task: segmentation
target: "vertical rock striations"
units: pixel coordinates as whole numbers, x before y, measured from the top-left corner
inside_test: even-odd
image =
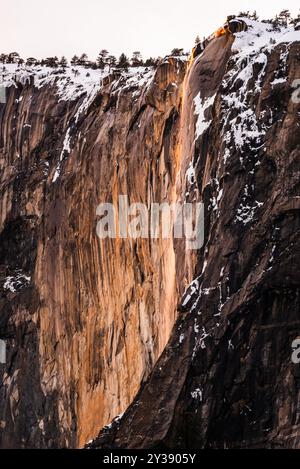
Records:
[[[170,340],[148,379],[123,417],[102,430],[90,447],[159,448],[300,447],[299,395],[299,366],[291,361],[292,341],[300,334],[299,236],[299,166],[300,146],[299,119],[300,105],[295,92],[295,84],[300,77],[300,35],[293,31],[274,31],[270,25],[249,21],[249,31],[238,34],[236,38],[224,36],[213,40],[191,66],[187,85],[191,107],[193,99],[197,122],[190,122],[190,131],[195,133],[195,145],[191,154],[200,196],[206,206],[205,245],[198,254],[192,297],[175,323]]]
[[[179,136],[182,86],[187,64],[181,59],[170,58],[163,61],[155,72],[145,70],[103,77],[102,85],[97,87],[89,82],[87,90],[61,73],[56,77],[41,70],[31,74],[22,68],[7,73],[7,102],[0,105],[0,189],[1,193],[0,228],[0,338],[6,341],[7,363],[0,366],[0,443],[2,447],[78,447],[96,435],[99,424],[104,425],[128,406],[164,348],[174,323],[178,299],[192,278],[194,267],[190,259],[185,259],[184,246],[171,240],[129,239],[106,239],[100,241],[96,235],[96,209],[100,202],[112,202],[117,204],[119,195],[127,194],[130,202],[172,202],[185,193],[185,162],[181,161]],[[79,69],[79,74],[85,75],[87,71]]]

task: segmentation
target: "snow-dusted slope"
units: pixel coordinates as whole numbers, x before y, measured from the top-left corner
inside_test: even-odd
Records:
[[[103,70],[86,68],[82,66],[76,66],[63,68],[52,68],[45,66],[31,66],[12,64],[2,64],[0,67],[0,86],[4,87],[17,86],[17,83],[26,84],[33,83],[35,87],[39,88],[49,85],[56,85],[58,97],[62,100],[74,100],[85,94],[90,98],[94,96],[100,89],[104,79],[112,72],[107,68]],[[122,80],[127,82],[128,85],[144,84],[153,77],[154,72],[154,68],[137,67],[133,68],[129,68],[128,72],[124,72],[120,73]]]
[[[132,93],[135,100],[144,88],[150,84],[155,72],[154,68],[138,67],[132,67],[127,71],[122,71],[112,72],[107,68],[103,70],[95,69],[89,69],[82,66],[78,66],[62,68],[52,68],[44,66],[31,66],[11,64],[0,65],[0,86],[2,89],[2,94],[5,94],[7,88],[16,87],[20,84],[24,86],[31,85],[38,89],[49,86],[54,87],[59,101],[71,101],[80,100],[75,115],[73,116],[64,136],[59,159],[52,181],[55,182],[59,178],[61,171],[61,162],[65,156],[70,153],[71,145],[71,130],[78,121],[79,117],[84,115],[96,96],[103,86],[105,78],[114,73],[112,77],[112,93],[117,93],[121,90],[136,88],[136,91]],[[18,99],[22,100],[22,96]]]
[[[239,53],[242,58],[250,56],[252,54],[256,53],[262,48],[270,52],[273,50],[276,45],[283,43],[291,43],[296,41],[300,41],[300,31],[296,31],[293,26],[283,27],[279,29],[275,29],[273,24],[269,23],[264,23],[257,21],[251,20],[242,16],[240,19],[244,21],[248,26],[248,31],[238,33],[234,34],[236,38],[233,46],[233,50]]]

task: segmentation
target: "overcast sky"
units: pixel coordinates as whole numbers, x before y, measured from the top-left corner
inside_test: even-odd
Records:
[[[262,18],[270,17],[287,7],[294,14],[299,11],[299,0],[214,0],[210,1],[190,0],[53,0],[0,0],[1,11],[0,42],[0,52],[18,51],[24,59],[29,56],[40,57],[66,55],[69,59],[72,55],[86,52],[92,60],[97,56],[99,50],[105,48],[117,56],[123,51],[129,55],[136,50],[140,50],[144,56],[162,56],[170,52],[173,47],[180,47],[190,50],[198,33],[200,37],[208,35],[224,22],[227,15],[237,13],[241,10],[256,10]]]

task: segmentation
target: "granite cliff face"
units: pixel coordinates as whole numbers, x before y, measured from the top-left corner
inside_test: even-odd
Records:
[[[291,341],[300,333],[299,304],[299,100],[294,98],[294,81],[300,78],[300,38],[293,31],[272,31],[269,24],[251,23],[248,32],[212,39],[202,54],[189,61],[170,56],[155,69],[85,78],[82,85],[77,76],[34,69],[5,71],[6,103],[0,104],[0,338],[6,342],[6,364],[0,364],[0,446],[5,447],[81,447],[116,416],[127,409],[124,416],[103,429],[89,447],[183,447],[299,446],[298,388],[299,368],[291,362]],[[205,245],[197,252],[186,251],[184,243],[177,240],[100,240],[96,235],[97,207],[100,202],[118,202],[118,195],[127,194],[131,202],[203,201],[205,205]]]
[[[156,71],[142,70],[120,76],[104,76],[98,89],[79,90],[70,100],[67,95],[72,85],[69,81],[64,85],[65,75],[54,77],[35,71],[27,79],[25,71],[18,70],[3,79],[7,81],[13,76],[13,85],[6,88],[7,101],[0,106],[1,216],[0,237],[1,295],[0,338],[6,342],[7,363],[0,366],[1,378],[0,398],[1,442],[2,447],[79,447],[97,434],[98,428],[126,409],[138,391],[141,381],[145,380],[168,340],[175,319],[177,303],[185,287],[192,279],[194,269],[189,257],[185,262],[184,248],[170,240],[101,240],[96,236],[97,206],[102,202],[118,202],[118,195],[127,194],[130,201],[147,203],[176,200],[185,189],[181,184],[179,174],[185,174],[185,160],[180,158],[179,128],[182,88],[187,62],[171,58],[165,60]]]
[[[223,37],[213,40],[193,63],[188,73],[189,108],[193,99],[198,116],[195,123],[195,144],[191,155],[198,189],[206,208],[205,243],[198,255],[194,281],[181,300],[181,314],[176,321],[168,344],[148,379],[123,417],[102,430],[90,448],[252,448],[257,447],[300,448],[299,396],[299,365],[292,362],[292,342],[300,333],[299,223],[300,193],[299,181],[300,141],[299,101],[293,89],[300,75],[300,37],[291,34],[291,43],[269,31],[267,25],[249,22],[249,31],[238,35],[232,44],[233,38]]]

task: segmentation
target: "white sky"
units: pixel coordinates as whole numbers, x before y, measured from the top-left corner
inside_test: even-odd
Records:
[[[224,22],[227,15],[237,13],[241,10],[256,10],[261,18],[270,17],[287,7],[295,15],[299,10],[299,0],[214,0],[210,1],[190,0],[35,0],[0,0],[0,52],[18,51],[24,58],[31,56],[38,58],[57,55],[65,55],[69,58],[75,54],[87,53],[91,59],[95,59],[100,49],[105,48],[118,57],[122,51],[130,55],[135,50],[140,50],[144,56],[162,56],[170,52],[173,47],[182,47],[188,51],[192,48],[196,35],[207,36]]]

